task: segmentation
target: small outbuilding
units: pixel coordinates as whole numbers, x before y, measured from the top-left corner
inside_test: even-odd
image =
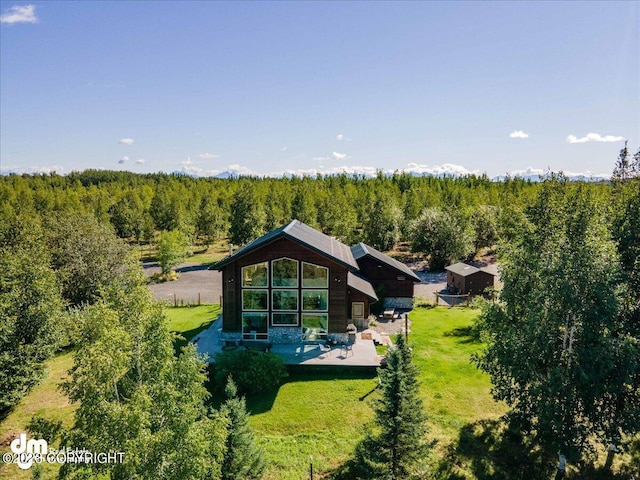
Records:
[[[495,275],[483,269],[460,262],[446,267],[447,275],[447,285],[450,291],[459,294],[482,294],[486,288],[494,286]]]

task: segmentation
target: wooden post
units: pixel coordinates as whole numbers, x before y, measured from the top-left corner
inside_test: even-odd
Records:
[[[174,307],[177,307],[177,297],[175,292],[174,295]]]
[[[405,331],[405,339],[407,346],[409,341],[408,338],[408,315],[406,312],[404,315],[405,323],[405,327],[404,325]]]
[[[198,304],[200,307],[201,303],[201,294],[202,293],[198,292]]]

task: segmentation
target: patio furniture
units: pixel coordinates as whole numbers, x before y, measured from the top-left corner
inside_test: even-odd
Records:
[[[341,348],[345,351],[344,355],[345,359],[347,357],[349,352],[351,352],[352,357],[354,355],[353,350],[353,343],[349,342],[344,344],[343,344]]]
[[[320,357],[326,356],[328,353],[330,356],[331,350],[331,345],[324,344],[320,344],[318,345],[321,353]]]

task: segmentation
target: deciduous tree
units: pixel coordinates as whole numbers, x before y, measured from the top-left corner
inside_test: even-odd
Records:
[[[441,270],[449,263],[460,259],[473,252],[472,233],[462,220],[448,212],[436,207],[431,207],[424,210],[420,216],[412,225],[411,230],[412,250],[416,252],[423,252],[429,255],[430,269]]]
[[[3,223],[0,229],[0,416],[16,404],[41,379],[43,372],[43,362],[51,356],[57,348],[59,336],[59,322],[63,309],[60,285],[53,270],[49,267],[50,258],[42,237],[42,233],[38,222],[32,219],[15,219],[9,223]]]
[[[570,186],[564,179],[555,177],[544,183],[536,200],[526,212],[528,225],[522,229],[519,239],[507,248],[501,263],[503,287],[499,302],[486,305],[479,322],[488,346],[476,360],[480,368],[491,375],[494,397],[507,403],[515,416],[529,425],[538,444],[548,453],[558,452],[569,461],[577,461],[589,450],[591,436],[600,434],[616,389],[629,387],[610,380],[618,368],[629,368],[619,356],[626,349],[621,341],[616,291],[618,278],[618,259],[604,220],[602,205],[598,205],[583,186]]]
[[[193,346],[186,347],[178,358],[173,355],[172,336],[160,307],[154,304],[139,274],[106,288],[103,298],[85,309],[82,339],[74,356],[74,363],[64,389],[71,401],[77,404],[74,427],[63,436],[62,444],[70,448],[84,448],[93,452],[123,452],[122,462],[106,464],[68,463],[61,468],[61,478],[91,478],[102,475],[112,478],[134,478],[149,479],[166,478],[201,479],[220,478],[225,445],[227,419],[222,415],[209,415],[204,405],[208,393],[204,387],[204,362],[197,355]]]
[[[166,274],[184,260],[188,252],[189,246],[188,237],[180,230],[164,231],[160,235],[157,246],[158,250],[158,261],[161,267],[162,273]]]

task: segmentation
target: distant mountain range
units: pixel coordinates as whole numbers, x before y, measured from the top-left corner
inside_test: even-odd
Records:
[[[374,167],[339,167],[328,169],[289,170],[262,174],[237,165],[232,165],[223,170],[217,171],[203,171],[199,169],[185,169],[173,173],[191,176],[195,178],[202,177],[225,178],[236,178],[244,176],[271,177],[309,176],[324,175],[337,175],[341,174],[354,175],[361,175],[367,177],[375,177],[381,170]],[[469,175],[483,175],[477,171],[470,171],[460,165],[447,164],[431,167],[414,164],[408,164],[407,168],[395,170],[382,170],[382,174],[390,176],[396,173],[405,173],[413,176],[458,177]],[[490,180],[498,182],[503,181],[508,177],[513,178],[519,178],[533,182],[541,181],[557,172],[529,168],[521,171],[515,171],[508,174],[491,177]],[[571,181],[598,182],[609,181],[610,176],[604,174],[596,175],[589,172],[576,173],[570,172],[562,172]]]
[[[324,176],[345,174],[350,175],[357,175],[372,178],[380,173],[389,176],[395,173],[404,173],[418,177],[423,176],[448,177],[462,177],[468,175],[483,175],[477,170],[471,171],[462,166],[453,164],[447,164],[432,166],[410,163],[405,168],[393,170],[383,170],[375,167],[361,166],[348,166],[312,169],[287,170],[265,173],[260,173],[239,165],[230,165],[220,170],[207,170],[191,165],[183,165],[182,169],[173,171],[172,174],[189,176],[194,178],[207,177],[226,179],[245,176],[264,177],[277,177],[308,176],[314,177],[319,174]],[[528,168],[524,170],[513,171],[503,175],[498,175],[490,178],[491,181],[504,181],[507,177],[514,178],[520,178],[528,181],[537,182],[549,177],[553,172],[546,170]],[[21,174],[49,174],[55,172],[62,174],[66,173],[64,167],[58,166],[51,167],[12,167],[0,169],[0,175]],[[597,182],[608,181],[611,175],[603,174],[594,174],[590,172],[562,172],[571,181]]]

